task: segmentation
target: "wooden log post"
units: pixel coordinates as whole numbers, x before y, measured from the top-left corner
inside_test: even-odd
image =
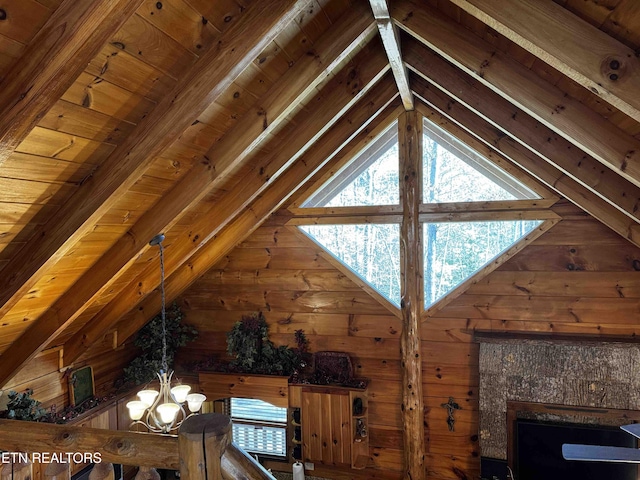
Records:
[[[401,352],[402,386],[402,414],[403,426],[405,478],[412,480],[425,480],[425,447],[424,406],[422,387],[421,323],[422,309],[421,291],[422,287],[421,237],[419,217],[419,204],[421,199],[422,121],[421,115],[413,111],[400,115],[399,126],[401,178],[401,191],[403,206],[403,216],[401,228],[401,305],[402,317]]]
[[[221,463],[221,458],[231,440],[231,421],[229,416],[220,414],[204,414],[187,418],[180,427],[178,440],[180,463],[180,474],[181,480],[218,480],[222,478]]]
[[[135,480],[162,480],[158,472],[155,468],[145,467],[140,467],[134,479]]]
[[[32,476],[32,463],[29,461],[24,461],[21,459],[16,459],[16,461],[12,461],[3,465],[2,469],[0,469],[0,480],[31,480]]]
[[[108,462],[101,462],[95,464],[91,471],[89,475],[89,480],[115,480],[115,476],[114,467],[112,463]]]
[[[45,480],[70,480],[71,476],[70,464],[66,462],[58,461],[53,461],[47,465],[44,471],[44,475]]]

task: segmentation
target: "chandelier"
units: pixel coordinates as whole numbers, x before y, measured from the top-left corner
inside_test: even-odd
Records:
[[[142,390],[137,393],[139,400],[127,402],[132,425],[141,424],[151,432],[167,434],[177,430],[185,419],[197,413],[206,399],[205,395],[198,393],[189,393],[192,388],[188,385],[182,385],[170,386],[174,371],[169,371],[167,363],[167,345],[164,270],[164,250],[162,242],[166,237],[162,234],[158,234],[148,243],[152,246],[158,246],[160,251],[161,283],[161,301],[162,305],[161,312],[162,334],[162,363],[160,371],[156,373],[159,380],[159,390],[149,389]],[[184,406],[185,402],[190,413],[186,413]]]

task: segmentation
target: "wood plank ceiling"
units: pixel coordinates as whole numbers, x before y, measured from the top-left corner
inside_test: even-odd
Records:
[[[64,345],[64,364],[69,365],[108,332],[117,332],[113,342],[120,345],[159,310],[157,251],[147,249],[147,241],[160,230],[166,232],[168,296],[176,297],[275,211],[341,147],[366,132],[366,124],[381,111],[388,113],[400,105],[418,104],[422,113],[494,161],[518,166],[557,194],[567,198],[635,244],[640,246],[640,127],[637,100],[640,42],[640,8],[635,0],[584,1],[390,0],[247,0],[23,0],[19,2],[0,1],[0,261],[0,384],[5,384],[29,359],[47,347]],[[562,27],[548,20],[562,18]]]

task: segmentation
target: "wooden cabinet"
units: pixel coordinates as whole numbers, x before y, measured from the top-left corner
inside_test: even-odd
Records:
[[[366,392],[337,387],[302,386],[301,401],[302,454],[304,461],[344,467],[359,468],[365,468],[369,459],[368,436],[367,432],[368,424],[366,405]],[[354,414],[353,405],[357,398],[359,403],[364,401],[365,407]]]

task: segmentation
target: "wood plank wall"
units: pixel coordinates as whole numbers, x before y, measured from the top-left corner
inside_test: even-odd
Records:
[[[478,418],[478,345],[472,342],[470,329],[506,332],[541,332],[555,334],[635,335],[640,332],[640,251],[599,223],[562,200],[554,208],[563,221],[433,317],[423,323],[423,380],[427,427],[427,470],[429,480],[479,478]],[[274,342],[293,344],[293,332],[301,327],[309,337],[313,351],[329,350],[350,352],[359,375],[371,378],[369,393],[371,468],[362,473],[333,471],[321,467],[315,474],[331,474],[333,478],[401,478],[402,446],[400,400],[399,319],[391,315],[348,279],[319,256],[317,248],[302,242],[278,223],[277,216],[270,223],[260,228],[180,298],[188,321],[200,329],[201,337],[182,359],[197,359],[212,354],[225,355],[225,334],[244,313],[261,310],[266,314]],[[448,431],[446,410],[440,406],[452,396],[463,408],[455,413],[455,432]]]
[[[33,398],[42,402],[46,408],[53,406],[59,411],[69,405],[68,384],[68,377],[59,370],[59,349],[50,349],[35,357],[25,368],[9,381],[4,390],[8,391],[13,390],[21,392],[28,388],[34,389]],[[97,396],[104,396],[114,391],[114,382],[123,375],[123,368],[135,357],[137,349],[128,343],[115,351],[112,347],[113,343],[112,334],[108,334],[100,344],[85,354],[75,363],[73,368],[89,365],[94,369],[94,382]],[[5,397],[0,404],[4,405]]]

